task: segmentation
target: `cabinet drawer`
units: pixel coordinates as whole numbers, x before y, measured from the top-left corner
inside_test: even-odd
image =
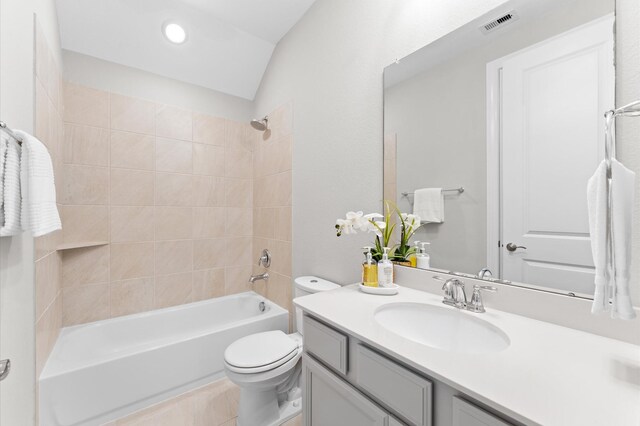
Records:
[[[508,423],[497,417],[462,399],[458,397],[453,397],[453,426],[513,426],[512,424]]]
[[[306,315],[303,320],[304,340],[304,349],[329,366],[344,375],[347,373],[347,363],[348,341],[347,336],[331,328]]]
[[[358,345],[356,351],[356,382],[358,386],[411,424],[423,426],[432,426],[432,383],[426,379],[393,362],[362,345]]]

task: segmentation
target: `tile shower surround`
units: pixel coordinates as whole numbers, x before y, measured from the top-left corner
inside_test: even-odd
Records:
[[[58,201],[64,230],[36,239],[36,369],[39,377],[62,326],[73,325],[250,290],[247,278],[254,271],[255,252],[269,247],[274,256],[269,286],[259,283],[254,289],[287,309],[291,309],[291,179],[292,127],[291,105],[285,105],[270,113],[270,132],[256,132],[249,125],[180,108],[63,82],[60,69],[39,26],[36,30],[36,136],[48,147],[54,164]],[[120,419],[112,424],[164,424],[164,420],[198,424],[235,425],[238,388],[225,379]],[[60,251],[59,245],[102,241],[104,245]]]
[[[256,211],[264,207],[273,210],[273,221],[258,224],[260,230],[274,228],[262,234],[271,237],[267,242],[274,253],[273,278],[266,288],[256,288],[282,306],[290,307],[290,300],[291,110],[287,105],[273,112],[272,130],[266,139],[247,124],[202,114],[185,109],[66,83],[64,87],[64,117],[63,182],[59,190],[63,227],[63,243],[106,241],[106,245],[64,251],[62,259],[62,323],[66,326],[181,304],[249,290],[248,277],[253,271],[254,256],[252,252]],[[270,181],[273,192],[262,192],[262,179]]]

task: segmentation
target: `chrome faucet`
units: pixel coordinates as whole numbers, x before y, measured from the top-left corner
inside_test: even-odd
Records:
[[[464,309],[476,313],[482,313],[486,311],[482,301],[481,291],[485,291],[496,292],[498,289],[492,286],[486,286],[474,285],[471,301],[467,303],[465,284],[457,278],[445,279],[439,276],[434,276],[433,278],[440,281],[444,281],[442,288],[444,292],[444,298],[443,303],[458,309]]]
[[[259,280],[263,280],[266,282],[268,282],[269,277],[269,273],[267,272],[264,273],[255,275],[251,275],[249,279],[250,284],[251,283],[254,283]]]
[[[492,273],[489,268],[484,267],[477,274],[478,278],[483,279],[490,278],[492,277]]]
[[[266,268],[270,267],[271,263],[271,255],[268,249],[263,249],[262,253],[258,260],[258,266],[262,266]],[[269,275],[268,271],[264,273],[250,276],[249,281],[252,284],[259,280],[263,280],[268,283]]]
[[[443,285],[442,289],[445,293],[443,303],[457,308],[462,309],[466,308],[467,302],[465,287],[464,283],[460,280],[456,278],[452,278],[445,281]]]

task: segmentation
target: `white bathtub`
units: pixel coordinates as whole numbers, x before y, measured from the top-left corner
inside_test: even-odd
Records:
[[[61,332],[39,380],[40,424],[47,426],[99,425],[223,377],[223,353],[227,346],[240,337],[257,332],[277,329],[288,332],[288,311],[252,292],[247,292],[180,306],[65,328]],[[264,300],[267,309],[262,313],[258,305]]]

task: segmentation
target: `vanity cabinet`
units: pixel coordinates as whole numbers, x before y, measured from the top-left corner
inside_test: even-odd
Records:
[[[381,355],[365,346],[358,344],[355,351],[355,380],[358,387],[394,412],[406,419],[412,424],[423,426],[430,426],[432,422],[432,382],[418,375]]]
[[[509,424],[502,420],[458,397],[453,397],[453,426],[512,426]]]
[[[305,426],[355,425],[364,426],[387,426],[389,421],[389,414],[361,394],[354,388],[309,357],[304,357],[303,362],[305,385]]]
[[[303,393],[305,426],[494,426],[513,426],[519,423],[508,423],[462,398],[463,394],[444,384],[425,377],[392,358],[370,347],[349,334],[324,323],[310,316],[304,315]]]

